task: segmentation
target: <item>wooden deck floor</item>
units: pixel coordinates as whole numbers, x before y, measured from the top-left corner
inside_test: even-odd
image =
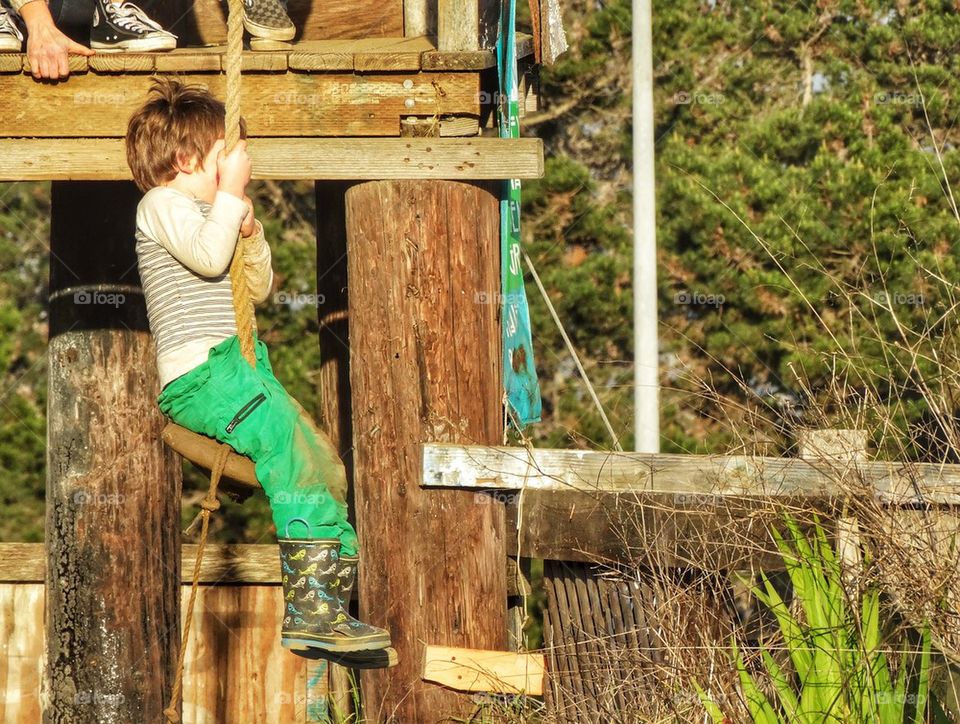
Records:
[[[242,69],[246,72],[278,72],[291,71],[312,72],[335,71],[476,71],[494,67],[496,63],[493,49],[464,52],[439,52],[429,36],[406,38],[389,38],[308,40],[271,50],[245,50]],[[89,58],[72,56],[70,63],[72,73],[192,73],[221,71],[224,46],[180,48],[164,53],[100,53]],[[24,53],[0,53],[0,74],[29,73],[29,64]],[[530,56],[533,51],[532,37],[520,34],[517,44],[518,57]]]

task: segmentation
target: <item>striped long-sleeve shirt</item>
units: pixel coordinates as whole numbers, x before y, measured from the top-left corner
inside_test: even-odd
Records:
[[[155,339],[161,387],[205,361],[210,348],[237,332],[229,270],[240,226],[248,209],[242,200],[219,191],[212,205],[168,187],[156,187],[145,194],[137,209],[136,251],[150,327]],[[270,250],[258,220],[255,233],[245,242],[245,274],[254,303],[260,303],[268,296],[273,280]]]

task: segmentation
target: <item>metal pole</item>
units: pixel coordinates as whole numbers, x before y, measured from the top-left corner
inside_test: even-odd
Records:
[[[633,140],[633,214],[634,236],[634,355],[635,449],[640,452],[659,452],[659,412],[656,253],[656,223],[654,157],[654,128],[651,0],[633,0],[632,14]]]

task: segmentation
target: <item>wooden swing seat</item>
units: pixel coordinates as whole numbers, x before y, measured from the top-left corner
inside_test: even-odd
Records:
[[[190,430],[171,422],[166,425],[162,433],[162,439],[172,449],[191,462],[209,473],[213,466],[222,443],[214,439]],[[227,457],[221,482],[221,488],[225,485],[237,493],[248,495],[261,486],[256,476],[254,462],[249,458],[232,450]]]

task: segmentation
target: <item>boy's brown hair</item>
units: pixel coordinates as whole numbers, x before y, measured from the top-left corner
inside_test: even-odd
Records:
[[[133,114],[128,124],[126,139],[127,162],[138,187],[145,192],[176,177],[179,160],[197,157],[202,167],[203,160],[218,139],[224,136],[225,106],[205,88],[197,85],[188,85],[170,78],[154,79],[147,102]],[[245,124],[241,118],[241,137],[246,138]]]

